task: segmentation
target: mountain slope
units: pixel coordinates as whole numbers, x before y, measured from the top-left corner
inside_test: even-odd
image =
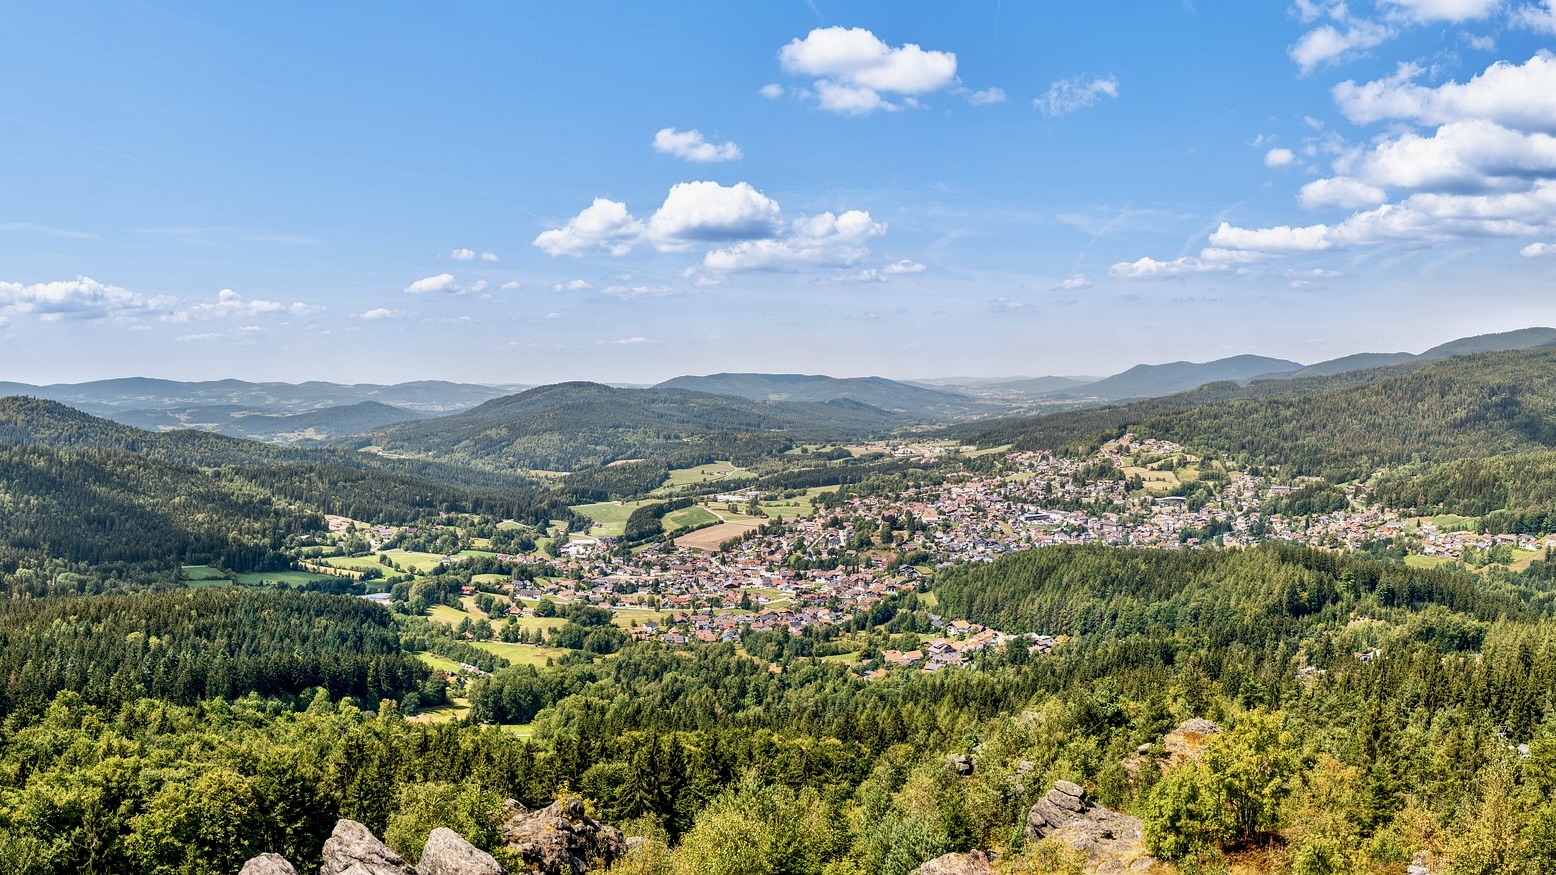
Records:
[[[853,401],[913,418],[942,419],[965,415],[977,411],[975,401],[954,392],[926,388],[878,377],[841,378],[819,375],[742,373],[720,373],[706,376],[680,376],[659,384],[653,388],[684,390],[739,397],[760,401],[827,402],[837,400]]]
[[[1303,367],[1300,363],[1254,355],[1241,355],[1202,363],[1182,361],[1157,365],[1138,365],[1116,375],[1059,394],[1066,397],[1085,397],[1113,400],[1157,397],[1186,391],[1208,383],[1224,381],[1241,381],[1270,375],[1295,371]]]
[[[208,405],[180,408],[124,410],[109,406],[82,405],[87,411],[121,423],[148,430],[199,429],[235,437],[279,443],[356,435],[398,423],[426,418],[425,414],[372,401],[364,401],[354,404],[320,408],[297,413],[281,413],[238,405]]]
[[[498,470],[528,469],[567,470],[686,449],[692,444],[716,447],[731,454],[764,455],[788,447],[791,436],[817,439],[861,434],[897,427],[903,420],[887,412],[854,401],[804,402],[769,402],[675,389],[620,389],[594,383],[574,382],[546,386],[489,402],[465,413],[390,427],[362,438],[388,451]]]
[[[1005,390],[1034,395],[1043,395],[1073,391],[1097,382],[1096,378],[1079,378],[1060,376],[1044,376],[1039,377],[992,383],[979,387],[991,390]]]
[[[1545,327],[1532,327],[1526,329],[1461,338],[1433,347],[1420,354],[1419,358],[1430,359],[1476,354],[1486,352],[1512,351],[1556,344],[1556,329]]]

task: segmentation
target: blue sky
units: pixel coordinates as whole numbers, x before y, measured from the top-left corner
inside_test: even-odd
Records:
[[[1457,336],[1556,322],[1556,10],[1545,0],[1049,3],[956,2],[376,3],[22,2],[2,12],[8,59],[0,69],[0,379],[45,382],[128,376],[389,382],[433,378],[509,384],[591,379],[648,383],[686,372],[757,371],[889,376],[1110,374],[1136,363],[1260,353],[1310,362],[1358,351],[1416,351]]]

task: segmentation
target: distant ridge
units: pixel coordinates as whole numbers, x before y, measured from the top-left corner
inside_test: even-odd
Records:
[[[313,381],[298,384],[228,380],[186,382],[152,378],[130,377],[71,384],[34,385],[10,382],[0,383],[0,395],[23,395],[51,400],[103,413],[109,410],[149,410],[227,405],[277,412],[301,412],[312,409],[346,406],[368,401],[428,413],[456,412],[526,387],[495,386],[437,381],[417,381],[390,385],[368,384],[343,384]]]
[[[1293,372],[1303,368],[1302,363],[1254,355],[1240,355],[1203,363],[1182,361],[1157,365],[1138,365],[1121,373],[1061,394],[1068,396],[1087,396],[1108,401],[1157,397],[1186,391],[1210,383],[1225,381],[1245,381],[1256,377]]]
[[[934,389],[879,377],[839,378],[821,375],[745,373],[721,373],[703,376],[680,376],[656,385],[660,389],[678,389],[745,398],[760,401],[827,402],[840,400],[853,401],[897,414],[919,419],[949,419],[978,412],[977,402],[963,395],[943,389]]]

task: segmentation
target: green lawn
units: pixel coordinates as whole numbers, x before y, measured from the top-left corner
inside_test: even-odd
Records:
[[[424,663],[434,670],[457,674],[461,669],[459,663],[444,657],[425,651],[414,654]]]
[[[1477,518],[1450,514],[1432,517],[1430,521],[1436,526],[1439,531],[1474,531],[1477,527]]]
[[[1418,568],[1435,568],[1455,561],[1452,557],[1444,556],[1409,555],[1405,557],[1404,562],[1407,566]]]
[[[445,605],[432,605],[428,610],[428,615],[431,619],[456,627],[463,619],[469,619],[473,622],[478,618],[468,613]]]
[[[712,463],[692,468],[670,470],[668,479],[661,488],[672,488],[687,485],[714,482],[736,481],[750,479],[756,475],[739,468],[729,461],[716,461]]]
[[[581,534],[591,537],[618,537],[623,534],[625,523],[635,509],[640,506],[656,502],[650,501],[638,502],[606,502],[573,506],[572,510],[600,524]]]
[[[646,621],[652,621],[658,623],[663,623],[664,617],[662,613],[644,608],[623,608],[613,611],[614,620],[617,625],[627,627],[639,625]]]
[[[472,576],[472,584],[504,584],[510,582],[511,578],[509,575],[501,574],[477,574]]]
[[[663,529],[667,532],[673,532],[679,529],[687,529],[703,525],[719,523],[719,517],[702,507],[694,506],[677,510],[665,515],[662,521]]]
[[[318,564],[326,565],[332,567],[355,571],[364,571],[375,568],[385,572],[392,571],[379,562],[377,555],[348,557],[332,557],[321,559]]]
[[[412,569],[421,573],[430,573],[440,569],[442,556],[438,554],[419,552],[410,552],[396,549],[387,551],[383,555],[387,556],[396,564],[404,568]]]
[[[182,579],[186,582],[217,581],[227,581],[226,573],[208,566],[182,566]]]
[[[245,586],[275,586],[281,582],[293,587],[301,587],[313,581],[337,581],[342,578],[302,571],[270,571],[244,573],[237,576],[238,584]]]
[[[506,659],[515,665],[531,665],[539,667],[545,666],[547,659],[557,659],[569,651],[561,649],[541,646],[488,641],[484,642],[474,642],[475,647]]]

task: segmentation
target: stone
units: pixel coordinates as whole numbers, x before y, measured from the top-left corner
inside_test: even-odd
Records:
[[[376,838],[366,826],[356,821],[341,819],[323,846],[323,862],[319,871],[320,875],[417,875],[417,870]]]
[[[1184,722],[1163,737],[1163,750],[1169,764],[1187,761],[1199,761],[1206,737],[1222,732],[1221,727],[1212,721],[1202,718],[1193,718]]]
[[[1080,786],[1072,782],[1065,780],[1060,780],[1055,783],[1054,790],[1061,794],[1072,797],[1078,800],[1083,800],[1085,797],[1085,790]]]
[[[982,851],[975,850],[968,853],[949,853],[924,863],[914,871],[919,875],[995,875],[988,856]]]
[[[1150,856],[1144,845],[1141,819],[1124,815],[1085,799],[1083,788],[1070,782],[1058,782],[1027,812],[1026,833],[1029,840],[1048,839],[1060,842],[1086,854],[1088,873],[1151,873],[1162,871],[1157,860]]]
[[[281,855],[273,853],[264,853],[247,861],[240,871],[238,875],[296,875],[296,871],[292,864]]]
[[[971,756],[957,754],[947,755],[945,762],[948,769],[960,777],[971,776],[974,772],[974,762]]]
[[[430,833],[417,868],[419,875],[505,875],[505,870],[491,855],[475,847],[452,830],[441,826]]]
[[[589,817],[580,801],[575,799],[567,802],[559,800],[541,811],[513,815],[502,828],[509,849],[518,852],[527,868],[535,875],[586,875],[592,863],[609,864],[626,853],[627,843],[621,831]]]

